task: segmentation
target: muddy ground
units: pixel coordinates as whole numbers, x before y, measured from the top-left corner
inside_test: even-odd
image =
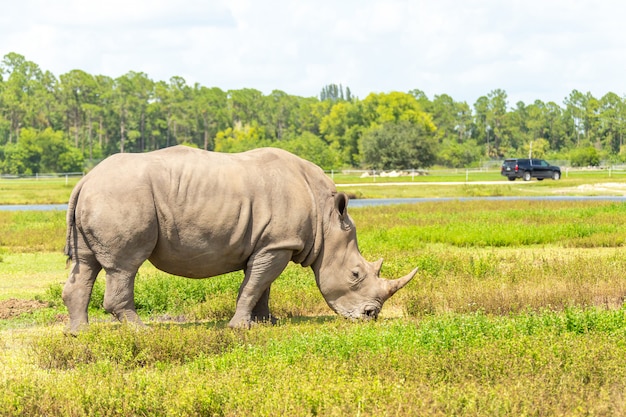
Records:
[[[18,316],[22,314],[32,312],[38,309],[48,307],[47,303],[35,300],[8,299],[0,301],[0,319],[10,319]]]

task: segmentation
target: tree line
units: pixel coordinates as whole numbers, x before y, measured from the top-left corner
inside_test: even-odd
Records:
[[[183,78],[175,76],[166,81],[153,81],[147,74],[132,71],[116,78],[73,70],[58,77],[17,53],[8,53],[0,63],[0,172],[11,174],[82,171],[107,156],[119,152],[145,152],[179,144],[223,152],[237,152],[263,146],[274,146],[289,150],[325,168],[360,167],[380,170],[422,168],[437,165],[447,167],[472,167],[491,159],[525,155],[570,161],[574,165],[595,165],[601,160],[625,162],[626,100],[611,92],[600,98],[575,90],[560,104],[538,100],[530,104],[519,102],[510,107],[505,90],[496,89],[478,98],[473,105],[455,100],[447,94],[436,95],[431,99],[419,89],[404,92],[372,93],[363,99],[353,96],[349,88],[333,84],[322,87],[318,97],[300,97],[276,90],[266,95],[252,88],[223,91],[219,88],[187,83]]]

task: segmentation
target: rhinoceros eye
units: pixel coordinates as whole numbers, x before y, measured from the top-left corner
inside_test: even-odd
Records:
[[[363,280],[364,276],[361,274],[359,270],[352,270],[351,273],[351,286],[355,287],[360,285]]]

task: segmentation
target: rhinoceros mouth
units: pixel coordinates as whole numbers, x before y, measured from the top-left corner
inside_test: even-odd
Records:
[[[354,320],[375,320],[377,319],[381,309],[379,306],[367,305],[360,308],[344,311],[334,310],[339,314],[349,319]]]
[[[361,314],[361,318],[368,320],[373,319],[377,319],[380,312],[380,308],[376,306],[365,306]]]

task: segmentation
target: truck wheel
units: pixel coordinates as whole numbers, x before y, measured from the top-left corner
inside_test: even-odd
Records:
[[[517,178],[513,176],[511,177],[507,177],[509,181],[515,181],[516,179]]]
[[[552,176],[553,180],[559,180],[561,176],[559,172],[554,172]]]
[[[529,171],[525,171],[523,175],[523,180],[526,181],[530,181],[531,179],[531,173]]]

